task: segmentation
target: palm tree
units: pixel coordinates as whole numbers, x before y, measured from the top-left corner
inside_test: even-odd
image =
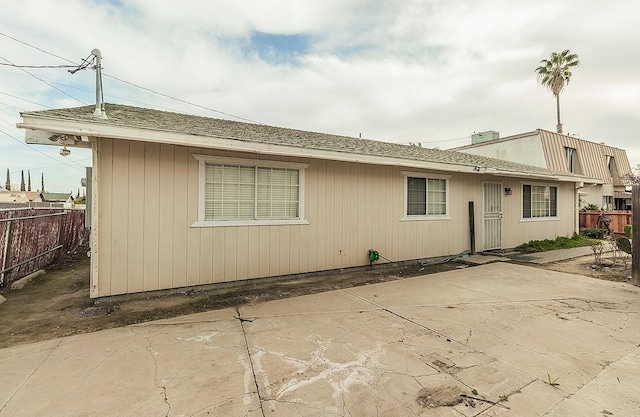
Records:
[[[559,53],[553,51],[550,55],[550,59],[544,59],[540,61],[540,65],[535,70],[539,83],[549,89],[556,98],[557,110],[557,132],[562,134],[562,125],[560,119],[560,107],[559,96],[564,87],[569,84],[572,74],[571,70],[580,64],[577,54],[572,53],[567,49]]]

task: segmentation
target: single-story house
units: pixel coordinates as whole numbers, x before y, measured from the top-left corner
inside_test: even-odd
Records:
[[[9,191],[2,189],[4,190],[0,190],[0,203],[18,203],[41,202],[42,200],[42,196],[40,192],[22,191]]]
[[[575,174],[459,152],[423,148],[392,143],[195,116],[106,103],[106,118],[93,116],[93,106],[21,113],[27,142],[92,148],[93,164],[87,198],[91,213],[91,298],[369,265],[370,249],[395,262],[459,254],[474,248],[481,251],[514,246],[530,240],[570,235],[578,230],[578,189],[586,182],[600,181]]]
[[[74,198],[72,193],[60,193],[46,192],[42,192],[42,201],[49,203],[51,207],[72,208],[74,202]]]

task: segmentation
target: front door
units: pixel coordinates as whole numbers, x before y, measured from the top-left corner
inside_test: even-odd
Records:
[[[484,250],[502,249],[501,236],[502,202],[502,184],[498,183],[484,183],[484,205],[483,212],[484,226],[483,230],[484,236]]]

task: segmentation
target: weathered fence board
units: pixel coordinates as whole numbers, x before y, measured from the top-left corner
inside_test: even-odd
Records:
[[[12,210],[0,210],[0,286],[7,285],[16,280],[47,265],[62,255],[77,248],[84,240],[86,233],[84,225],[84,210],[43,209],[14,209]]]
[[[617,210],[613,211],[595,210],[581,210],[579,213],[579,222],[580,228],[598,228],[598,223],[599,217],[602,213],[607,218],[611,219],[611,223],[609,225],[611,232],[618,234],[623,234],[625,225],[631,224],[632,220],[632,210]]]

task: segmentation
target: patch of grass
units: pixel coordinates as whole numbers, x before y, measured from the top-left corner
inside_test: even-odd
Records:
[[[537,240],[533,240],[523,244],[515,248],[517,250],[524,253],[542,252],[560,249],[565,249],[578,247],[591,246],[599,242],[596,240],[588,238],[575,233],[571,238],[559,236],[554,239]]]
[[[558,378],[552,379],[548,372],[547,374],[548,378],[548,379],[547,383],[551,386],[557,388],[560,384],[557,382]]]

